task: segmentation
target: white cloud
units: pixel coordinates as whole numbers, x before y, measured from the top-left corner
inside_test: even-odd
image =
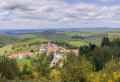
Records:
[[[116,23],[120,24],[120,21],[112,21],[112,23]]]
[[[100,0],[98,1],[109,2],[113,2],[120,1],[120,0]]]
[[[79,24],[79,26],[84,23],[89,24],[95,24],[100,22],[101,23],[107,23],[106,20],[120,20],[120,15],[119,17],[120,11],[120,6],[112,6],[110,7],[106,6],[102,6],[83,2],[75,3],[77,4],[69,3],[65,2],[61,0],[0,0],[0,9],[3,11],[0,11],[0,21],[6,22],[7,21],[14,23],[24,23],[29,24],[27,23],[34,24],[52,24],[56,23],[59,27],[59,23],[62,23],[64,26],[64,22],[72,23],[71,22],[71,20],[73,25],[77,25]],[[109,0],[101,0],[106,2]],[[114,0],[110,0],[110,2]],[[78,24],[76,24],[77,22]],[[98,26],[97,24],[96,26]],[[48,26],[49,28],[49,25]]]

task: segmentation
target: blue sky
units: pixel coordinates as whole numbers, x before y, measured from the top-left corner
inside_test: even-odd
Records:
[[[57,28],[96,28],[105,27],[116,28],[120,28],[120,0],[33,0],[0,0],[0,29],[38,29]]]
[[[65,0],[63,1],[74,3],[84,2],[88,3],[92,3],[98,5],[100,5],[103,6],[101,5],[108,6],[120,5],[120,0],[111,2],[106,2],[98,0]]]

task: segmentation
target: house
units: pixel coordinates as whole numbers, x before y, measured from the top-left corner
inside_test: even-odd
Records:
[[[64,49],[66,50],[60,50],[60,52],[68,53],[72,51],[68,50]]]
[[[61,60],[63,57],[58,53],[56,54],[54,54],[54,58],[58,60]]]
[[[20,53],[19,55],[18,53],[18,58],[16,59],[24,59],[28,53]]]
[[[8,56],[8,58],[14,58],[12,56]]]
[[[54,51],[55,53],[58,49],[58,47],[49,47],[48,50],[48,52]]]
[[[39,55],[43,53],[45,51],[40,51],[33,54],[35,55],[39,54]]]
[[[69,53],[71,52],[71,50],[60,50],[60,52]],[[73,53],[74,52],[76,54],[80,53],[79,52],[79,50],[72,50]]]
[[[24,59],[24,56],[20,55],[19,54],[17,59]]]
[[[41,49],[45,49],[48,48],[48,44],[46,43],[42,44],[41,45]]]
[[[18,55],[11,55],[13,56],[8,56],[8,58],[10,58],[17,59],[18,57]]]
[[[45,51],[45,49],[38,49],[41,51]]]
[[[48,47],[52,47],[52,43],[50,42],[48,42]]]
[[[57,63],[59,62],[57,60],[53,60],[50,65],[51,66],[53,66]]]
[[[64,62],[62,62],[59,64],[60,68],[62,68],[64,64]]]
[[[73,50],[74,53],[77,54],[79,53],[79,50]]]

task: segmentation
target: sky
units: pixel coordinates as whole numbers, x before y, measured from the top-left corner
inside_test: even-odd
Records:
[[[120,28],[120,0],[0,0],[0,29],[39,29],[58,28],[101,28],[105,27],[112,28]]]

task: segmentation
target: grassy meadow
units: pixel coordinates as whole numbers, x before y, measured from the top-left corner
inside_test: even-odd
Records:
[[[85,45],[89,45],[87,43],[79,41],[74,41],[69,43],[72,45],[78,47]]]
[[[30,65],[30,59],[20,59],[16,61],[18,62],[17,63],[20,68],[21,72],[23,67],[26,63],[29,67]]]

